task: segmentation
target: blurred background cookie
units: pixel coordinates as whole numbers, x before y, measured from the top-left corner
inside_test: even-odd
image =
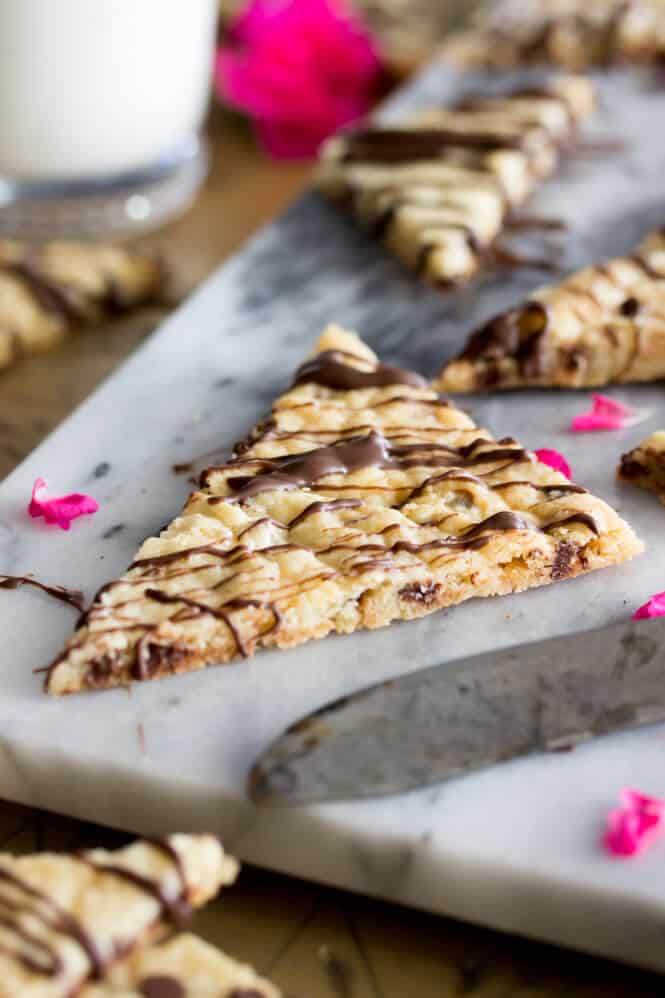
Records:
[[[114,314],[123,313],[158,298],[164,290],[164,267],[155,254],[113,245],[58,241],[38,245],[12,240],[0,240],[0,369],[8,367],[25,355],[49,350],[76,329],[98,324]]]

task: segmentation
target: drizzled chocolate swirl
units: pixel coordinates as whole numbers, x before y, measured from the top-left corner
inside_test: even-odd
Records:
[[[30,575],[0,575],[0,589],[14,590],[24,586],[34,587],[57,600],[68,604],[81,611],[83,607],[85,598],[83,592],[56,585],[50,585],[42,582]]]
[[[488,322],[472,335],[459,359],[474,361],[480,358],[489,362],[499,363],[505,357],[513,357],[523,375],[536,377],[540,369],[540,350],[543,336],[546,334],[550,318],[546,307],[539,302],[534,301],[500,314]]]
[[[23,966],[27,971],[40,977],[57,978],[65,969],[58,942],[64,938],[76,944],[85,954],[89,968],[85,976],[85,980],[100,980],[109,964],[130,951],[138,940],[123,940],[117,942],[110,953],[103,955],[93,936],[79,920],[59,905],[52,897],[0,863],[0,928],[13,942],[0,942],[0,953]],[[187,902],[188,886],[180,857],[169,840],[153,840],[152,845],[168,856],[178,875],[181,885],[178,895],[171,899],[160,882],[140,875],[122,866],[104,863],[85,853],[75,854],[73,858],[93,868],[99,875],[120,878],[158,901],[160,912],[159,918],[180,926],[190,910]]]
[[[313,383],[336,390],[344,391],[368,388],[379,388],[399,384],[425,388],[427,384],[426,380],[418,374],[401,368],[378,364],[368,371],[347,363],[348,359],[365,363],[363,359],[339,350],[327,350],[316,355],[300,366],[295,374],[294,385]]]
[[[434,159],[451,146],[488,152],[500,148],[525,150],[527,143],[524,133],[506,130],[494,132],[439,128],[429,130],[424,129],[373,128],[356,131],[348,134],[342,160],[346,163],[367,162],[390,163],[409,162]]]

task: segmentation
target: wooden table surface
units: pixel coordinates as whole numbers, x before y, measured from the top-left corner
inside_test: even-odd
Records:
[[[196,918],[194,929],[237,957],[251,962],[291,995],[313,998],[445,998],[464,995],[473,998],[645,998],[663,995],[665,985],[661,978],[561,950],[287,878],[246,867],[238,884]],[[244,241],[251,232],[283,208],[305,184],[308,167],[267,163],[240,126],[216,113],[209,124],[213,159],[209,181],[193,207],[184,217],[148,240],[165,252],[181,294],[193,287]],[[82,334],[48,354],[32,358],[0,376],[0,477],[5,475],[143,340],[163,314],[153,309],[89,334]],[[117,833],[0,801],[0,848],[18,852],[111,843],[120,839]]]

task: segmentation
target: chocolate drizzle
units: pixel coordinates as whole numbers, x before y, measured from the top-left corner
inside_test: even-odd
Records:
[[[541,370],[541,353],[542,341],[548,329],[549,323],[549,314],[545,306],[537,301],[532,301],[498,315],[485,324],[471,336],[466,347],[460,356],[462,360],[476,361],[481,359],[492,364],[485,383],[493,383],[493,371],[503,358],[509,357],[515,361],[522,375],[526,377],[537,377]],[[500,378],[498,370],[496,376]]]
[[[47,977],[57,977],[63,969],[62,961],[54,945],[46,939],[37,936],[25,927],[23,916],[27,915],[36,923],[46,929],[69,938],[79,945],[87,956],[90,966],[89,978],[100,979],[104,966],[104,961],[93,939],[80,923],[46,894],[25,881],[19,875],[0,866],[0,911],[2,927],[15,934],[19,945],[14,949],[4,944],[0,947],[0,951],[17,960],[29,971]],[[21,949],[21,942],[26,943],[30,949],[36,950],[39,955],[35,957]],[[19,894],[20,900],[15,899],[14,894]]]
[[[339,350],[328,350],[320,353],[308,360],[298,368],[293,384],[314,383],[335,390],[345,391],[366,388],[377,388],[400,384],[423,388],[427,387],[427,381],[416,373],[403,369],[378,363],[372,370],[363,370],[346,363],[346,358],[366,363],[363,359]]]
[[[66,969],[58,950],[58,937],[65,937],[74,942],[85,952],[90,967],[79,980],[80,985],[87,980],[100,980],[108,963],[130,952],[138,939],[116,942],[108,956],[103,956],[93,938],[78,919],[65,910],[48,894],[33,886],[16,873],[0,865],[0,925],[4,935],[16,936],[16,945],[3,941],[0,945],[0,952],[21,964],[32,974],[55,979]],[[180,927],[191,912],[188,902],[188,883],[180,855],[168,840],[156,840],[149,843],[168,857],[178,875],[179,887],[177,895],[172,898],[159,881],[150,879],[122,866],[96,860],[88,853],[77,853],[72,857],[93,869],[96,873],[119,878],[155,898],[160,908],[160,919],[167,919]],[[57,937],[51,940],[48,934],[53,934]]]
[[[14,576],[10,575],[0,575],[0,589],[8,589],[13,590],[25,585],[34,587],[55,599],[73,606],[77,610],[82,611],[84,604],[84,594],[78,590],[74,590],[59,586],[54,586],[43,583],[29,575]]]
[[[463,359],[474,360],[479,358],[488,359],[499,359],[505,356],[511,356],[523,361],[528,360],[532,355],[539,338],[546,330],[548,323],[548,315],[544,306],[538,302],[530,302],[524,305],[504,312],[492,319],[472,335],[462,355]]]
[[[144,594],[146,598],[164,604],[179,604],[194,611],[195,615],[210,615],[224,621],[233,637],[239,654],[246,658],[250,653],[230,615],[230,611],[250,607],[268,610],[272,616],[272,621],[266,629],[254,638],[264,638],[278,629],[281,621],[281,615],[274,603],[248,598],[237,597],[227,601],[217,609],[182,595],[169,594],[157,589],[146,589]],[[187,649],[178,649],[171,645],[159,646],[141,639],[144,643],[137,653],[136,678],[146,680],[166,666],[173,664],[174,656],[184,658],[187,654]],[[178,619],[186,619],[183,615]]]
[[[384,127],[358,130],[347,135],[342,161],[348,164],[366,162],[390,163],[437,159],[449,146],[490,152],[499,148],[524,150],[526,144],[525,133],[508,130],[494,132],[481,130],[458,130],[453,128],[405,129]]]
[[[393,467],[386,439],[375,431],[366,436],[353,438],[301,454],[275,458],[261,462],[265,469],[254,476],[234,476],[227,478],[227,485],[235,492],[231,499],[220,498],[224,501],[242,501],[268,491],[285,490],[310,486],[322,478],[334,474],[347,474],[369,467]]]
[[[84,318],[78,298],[74,290],[49,278],[40,268],[35,261],[27,259],[20,261],[2,264],[0,268],[9,273],[24,283],[42,308],[46,311],[57,315],[72,323],[78,323]]]
[[[246,463],[259,464],[258,474],[227,477],[226,483],[232,491],[232,496],[213,496],[207,501],[212,504],[241,502],[266,492],[316,486],[323,489],[328,486],[318,484],[326,477],[335,474],[345,475],[369,467],[406,470],[415,467],[464,467],[507,460],[511,462],[527,458],[527,452],[515,446],[512,440],[498,441],[509,445],[496,448],[490,440],[490,449],[482,449],[489,442],[481,437],[457,448],[437,443],[395,444],[376,431],[371,431],[368,435],[352,437],[303,453],[268,459],[250,459]],[[242,465],[243,461],[237,461],[232,467]]]
[[[84,852],[77,853],[76,857],[99,874],[113,876],[126,882],[152,896],[160,906],[160,919],[164,919],[178,928],[183,928],[191,918],[192,908],[188,899],[188,884],[180,855],[167,840],[151,840],[150,844],[167,856],[176,871],[179,881],[179,890],[175,897],[169,896],[163,884],[158,881],[144,876],[126,867],[94,859],[90,853]]]
[[[629,259],[632,263],[643,271],[647,277],[654,280],[665,281],[665,274],[654,268],[644,256],[638,252],[630,256]]]
[[[343,508],[355,508],[361,505],[360,500],[350,499],[339,499],[327,501],[316,501],[310,504],[289,523],[289,530],[299,525],[312,515],[317,515],[321,513]]]

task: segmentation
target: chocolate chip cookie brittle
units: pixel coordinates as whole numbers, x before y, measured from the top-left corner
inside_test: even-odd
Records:
[[[534,386],[572,388],[599,386],[611,383],[646,382],[665,378],[665,232],[657,231],[646,238],[633,253],[576,272],[559,284],[542,287],[522,304],[497,316],[473,333],[461,355],[444,366],[433,386],[443,392],[470,392],[488,389],[508,389]]]
[[[314,355],[300,367],[290,390],[275,402],[270,417],[258,426],[227,464],[208,469],[182,512],[159,536],[146,540],[126,575],[101,590],[47,676],[46,689],[56,694],[106,687],[185,672],[252,654],[258,647],[288,647],[334,632],[347,633],[425,614],[472,597],[511,593],[623,561],[642,550],[631,529],[606,504],[543,464],[511,438],[497,441],[455,406],[439,399],[418,374],[384,365],[355,335],[331,326],[320,339]]]
[[[220,887],[235,880],[238,864],[227,856],[216,837],[205,835],[173,835],[161,840],[141,841],[111,853],[100,849],[74,854],[43,853],[18,857],[0,853],[0,998],[62,998],[79,993],[87,981],[103,979],[115,963],[128,958],[135,949],[156,940],[186,916],[192,908],[200,906],[216,894]]]
[[[512,212],[557,168],[562,150],[569,143],[581,119],[593,112],[594,100],[592,84],[584,77],[553,77],[544,87],[517,90],[504,96],[478,95],[466,98],[451,108],[435,107],[416,112],[395,124],[372,124],[335,136],[323,146],[317,184],[326,196],[348,208],[361,225],[384,242],[406,266],[436,285],[458,284],[470,278],[483,265]]]

